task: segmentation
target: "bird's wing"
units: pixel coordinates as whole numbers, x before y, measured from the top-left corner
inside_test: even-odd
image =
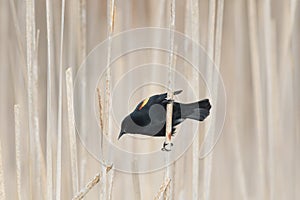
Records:
[[[145,107],[146,107],[150,108],[149,107],[154,104],[166,104],[168,102],[167,97],[167,93],[161,93],[163,94],[154,95],[145,99],[138,104],[135,110],[140,110]],[[176,95],[180,94],[183,90],[179,90],[174,92],[174,95]]]

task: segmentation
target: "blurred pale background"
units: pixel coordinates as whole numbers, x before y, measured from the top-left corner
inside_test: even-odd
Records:
[[[226,88],[227,100],[227,114],[221,137],[213,152],[203,159],[197,159],[200,137],[173,166],[169,187],[160,198],[175,199],[300,199],[300,55],[300,2],[296,0],[175,0],[121,0],[109,1],[66,0],[63,16],[64,1],[0,0],[0,128],[0,199],[71,199],[98,173],[104,178],[87,193],[85,199],[154,199],[159,194],[160,186],[164,184],[166,169],[140,175],[120,172],[113,169],[105,175],[105,168],[84,149],[78,137],[74,138],[69,125],[72,120],[68,114],[67,94],[65,70],[71,66],[73,80],[81,63],[93,48],[108,37],[133,28],[152,27],[172,28],[190,37],[202,45],[210,56],[219,67]],[[145,56],[138,53],[130,59],[123,61],[123,65],[135,66],[143,63],[144,59],[161,61],[160,55],[154,54],[150,56],[145,52]],[[129,110],[143,98],[154,93],[144,91],[124,103]],[[112,83],[123,73],[122,69],[112,71],[111,76]],[[193,86],[199,89],[199,98],[205,97],[202,84],[197,83]],[[173,26],[171,15],[172,1],[175,8]],[[163,88],[152,87],[153,91],[164,91]],[[185,96],[181,100],[188,101],[196,100]],[[185,64],[178,60],[176,67]],[[161,140],[152,142],[160,146]],[[115,9],[109,9],[112,2]]]

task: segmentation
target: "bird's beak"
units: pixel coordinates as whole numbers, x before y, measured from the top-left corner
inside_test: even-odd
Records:
[[[125,131],[121,131],[118,137],[118,141],[120,139],[123,134],[125,134]]]

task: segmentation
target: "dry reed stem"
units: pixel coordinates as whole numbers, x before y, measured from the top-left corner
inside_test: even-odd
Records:
[[[1,199],[5,200],[6,198],[5,187],[4,172],[3,166],[2,153],[2,145],[0,141],[0,199],[3,200]]]
[[[210,59],[213,60],[214,58],[214,47],[215,25],[216,5],[216,0],[211,0],[210,2],[209,0],[208,25],[208,43],[207,52]],[[203,187],[203,199],[209,199],[210,197],[211,178],[212,164],[212,153],[208,155],[204,161],[204,175],[203,182],[204,180]],[[213,69],[211,68],[215,67],[212,65],[210,60],[208,58],[207,64],[207,68],[206,79],[208,83],[212,84],[213,80]],[[208,135],[207,136],[208,130],[208,126],[209,125],[205,124],[205,134],[204,138],[207,139]],[[213,128],[213,123],[212,126]]]
[[[248,15],[249,25],[250,35],[249,33],[251,56],[252,76],[253,80],[254,98],[256,126],[256,136],[258,144],[257,143],[258,149],[258,176],[259,178],[258,191],[259,198],[264,199],[265,197],[264,188],[265,182],[264,171],[263,146],[262,136],[264,131],[263,116],[264,116],[263,112],[262,91],[262,83],[260,73],[260,65],[259,67],[260,60],[259,55],[258,38],[257,21],[256,4],[255,0],[249,0],[248,3]]]
[[[62,111],[63,107],[62,102],[63,101],[62,97],[62,93],[63,87],[62,89],[62,84],[63,78],[62,80],[63,68],[63,55],[64,27],[65,7],[65,0],[62,0],[61,19],[60,42],[60,46],[59,73],[59,84],[58,105],[58,122],[57,131],[58,135],[57,140],[57,160],[56,165],[57,163],[56,170],[56,199],[59,200],[61,199],[61,171],[62,151]]]
[[[46,156],[47,170],[47,199],[53,199],[53,178],[52,157],[52,134],[53,136],[52,121],[53,116],[52,113],[52,85],[51,81],[52,77],[51,71],[53,66],[53,60],[54,62],[53,55],[53,23],[52,16],[53,18],[52,2],[49,1],[51,0],[46,0],[46,6],[47,38],[47,91],[47,130],[46,134],[47,142]]]
[[[280,60],[279,66],[280,64],[280,70],[281,80],[284,80],[284,76],[285,77],[288,70],[286,70],[286,60],[288,57],[288,53],[290,50],[290,46],[289,46],[292,40],[292,36],[294,25],[296,14],[297,0],[291,0],[290,2],[290,6],[288,11],[289,15],[289,19],[287,19],[287,15],[283,15],[284,22],[282,26],[283,26],[281,30],[282,31],[280,35],[281,35],[281,40],[280,47],[281,47],[279,50],[281,56],[278,58],[280,58],[279,62]]]
[[[112,198],[112,192],[113,186],[114,174],[114,170],[112,170],[109,177],[110,179],[109,183],[108,186],[109,184],[108,193],[108,200],[111,200]],[[109,169],[106,169],[106,173],[108,170]]]
[[[72,199],[75,200],[79,200],[83,199],[86,194],[100,181],[101,177],[100,173],[96,175],[85,187],[86,188],[84,188]]]
[[[193,173],[192,180],[192,195],[193,199],[199,199],[199,179],[200,165],[199,161],[200,153],[200,136],[201,138],[201,142],[203,139],[199,129],[199,133],[194,136],[193,147],[193,158],[192,164],[193,162],[192,175]],[[186,12],[192,14],[188,16],[187,17],[187,22],[185,23],[190,23],[190,30],[185,30],[191,32],[191,36],[194,41],[198,43],[199,43],[200,36],[199,17],[199,7],[198,0],[190,0],[186,3],[188,4]],[[198,73],[193,73],[193,76],[192,83],[194,87],[197,97],[199,97],[199,77]],[[193,59],[197,59],[197,64],[199,63],[198,54],[199,53],[196,44],[193,44],[192,51]]]
[[[279,78],[277,58],[277,53],[278,45],[276,41],[277,36],[276,34],[276,30],[275,21],[272,21],[272,34],[271,39],[272,37],[271,44],[272,44],[271,49],[272,53],[271,64],[271,70],[270,68],[271,73],[272,85],[273,83],[272,89],[271,98],[269,98],[269,104],[272,104],[272,108],[268,108],[273,110],[272,111],[272,119],[273,121],[271,125],[273,129],[274,133],[273,132],[274,135],[270,142],[273,146],[272,153],[276,152],[276,147],[281,141],[280,136],[281,124],[277,123],[280,121],[281,110],[280,112],[280,101],[279,90],[276,88],[280,88],[279,83],[280,83]],[[275,172],[276,162],[274,158],[274,154],[270,157],[272,168],[270,172],[272,177],[272,181],[271,186],[273,189],[269,192],[271,192],[271,196],[270,197],[274,199],[275,193],[274,195],[275,190],[277,194],[277,187],[281,187],[281,186],[280,182],[276,181],[276,174]],[[297,121],[297,118],[294,119]],[[270,133],[272,133],[271,130]]]
[[[142,199],[141,190],[140,182],[139,178],[139,174],[137,173],[132,173],[133,186],[134,192],[134,196],[135,198],[133,199]],[[133,171],[136,171],[137,169],[137,164],[138,164],[136,159],[135,158],[132,162],[133,167]]]
[[[87,35],[86,31],[87,27],[87,9],[86,0],[80,0],[79,3],[78,8],[79,12],[79,28],[78,47],[79,53],[78,60],[78,64],[83,64],[79,66],[81,66],[81,70],[85,69],[85,64],[86,63],[82,63],[86,58],[87,52]],[[81,187],[86,183],[84,183],[86,171],[87,163],[87,159],[85,150],[82,150],[79,155],[81,156],[80,163],[80,169],[79,167],[80,175],[80,179],[79,177],[80,182],[79,187]],[[83,94],[82,98],[82,104],[80,105],[81,113],[83,113],[85,109],[86,102],[86,98]],[[86,140],[87,134],[83,129],[79,130],[83,135],[83,140]],[[81,119],[81,126],[79,127],[84,127],[86,126],[85,121],[84,119]],[[86,82],[87,77],[85,72],[84,74],[83,81]],[[82,93],[85,94],[84,88]]]
[[[171,179],[169,178],[167,179],[166,179],[164,183],[161,185],[159,190],[157,194],[154,198],[154,200],[158,200],[163,196],[161,195],[165,192],[171,181]]]
[[[235,60],[236,58],[235,67],[235,71],[238,71],[234,77],[236,77],[235,81],[240,84],[237,85],[237,90],[235,93],[233,105],[238,105],[240,100],[240,95],[243,90],[243,83],[241,77],[243,77],[243,71],[239,67],[245,64],[242,59],[243,51],[241,51],[243,46],[243,42],[246,36],[240,26],[240,24],[244,23],[243,18],[236,18],[235,25],[236,40],[235,53]],[[246,176],[245,171],[243,167],[243,156],[241,152],[243,147],[241,143],[242,138],[240,137],[238,125],[241,122],[236,120],[237,121],[232,121],[232,125],[234,128],[233,134],[233,139],[234,154],[237,165],[238,182],[239,190],[241,194],[241,199],[247,199],[247,195]],[[238,15],[242,15],[244,11],[242,6],[244,2],[239,2],[235,4],[234,12]],[[235,106],[233,109],[234,116],[239,120],[243,119],[239,115],[241,110]],[[241,131],[245,128],[242,126]]]
[[[107,17],[108,43],[107,58],[106,62],[107,66],[106,75],[105,86],[104,111],[106,117],[103,120],[103,134],[105,134],[108,136],[109,140],[112,140],[111,129],[111,119],[110,112],[111,100],[110,89],[111,73],[110,69],[111,55],[111,38],[113,34],[114,16],[115,16],[114,12],[114,8],[115,4],[114,0],[107,0]],[[108,185],[110,182],[110,178],[105,175],[103,178],[101,190],[100,197],[102,200],[103,198],[108,199],[110,195],[111,196],[107,190],[111,187]],[[103,146],[101,150],[102,155],[106,154],[104,152],[105,148]],[[104,174],[105,169],[104,166],[102,170]],[[109,149],[107,149],[107,153],[109,154]]]
[[[72,68],[68,68],[66,71],[66,76],[67,96],[68,117],[69,136],[70,146],[71,165],[72,181],[73,190],[73,194],[77,193],[79,189],[78,174],[78,169],[77,152],[76,133],[75,126],[74,105],[74,101],[73,96],[74,98],[73,89],[73,88]]]
[[[221,50],[223,25],[223,16],[224,4],[224,0],[218,0],[217,9],[217,20],[216,29],[215,46],[214,53],[215,51],[214,60],[215,64],[218,70],[220,68],[221,60]],[[217,91],[218,84],[216,76],[218,75],[214,74],[215,78],[213,79],[215,82],[214,89],[216,89]]]
[[[107,0],[107,20],[108,36],[108,40],[107,61],[106,79],[105,86],[105,101],[104,99],[105,106],[104,108],[105,112],[104,112],[106,117],[103,120],[103,133],[107,135],[109,140],[112,140],[111,127],[112,129],[111,124],[112,122],[110,113],[111,109],[111,87],[110,89],[111,75],[110,63],[111,61],[111,38],[113,34],[114,29],[115,5],[115,1],[113,0]],[[102,190],[99,198],[103,198],[107,199],[111,196],[110,191],[110,185],[108,185],[113,183],[113,178],[114,177],[105,175],[102,182],[103,184]],[[113,156],[110,154],[110,150],[108,148],[108,156]],[[106,168],[103,168],[103,174]],[[103,148],[102,150],[102,154],[104,153]]]
[[[169,20],[170,34],[170,48],[168,64],[169,66],[168,83],[168,87],[167,98],[171,100],[171,102],[167,104],[166,109],[166,130],[165,128],[166,135],[165,137],[166,149],[171,150],[172,145],[171,141],[172,129],[172,122],[173,106],[174,92],[173,94],[174,78],[174,74],[173,69],[175,68],[176,62],[176,56],[174,56],[174,31],[173,33],[175,26],[175,0],[170,0],[170,16]],[[171,177],[174,181],[174,164],[171,164],[166,167],[165,176],[166,179],[171,179]],[[167,188],[164,192],[164,198],[167,199],[173,199],[174,195],[173,189],[173,185],[171,185],[167,187]],[[165,161],[168,165],[171,161],[170,155],[171,151],[165,155]]]
[[[22,67],[22,72],[24,80],[24,83],[25,87],[26,87],[28,83],[26,73],[26,65],[25,54],[24,45],[22,41],[22,34],[24,33],[21,33],[20,26],[18,19],[16,9],[15,2],[16,1],[13,0],[9,1],[12,14],[12,16],[14,24],[16,31],[17,40],[18,46],[20,52],[21,58]]]
[[[217,16],[216,23],[217,21],[215,32],[215,43],[214,40],[210,38],[212,48],[214,44],[215,45],[213,49],[214,54],[209,56],[212,56],[215,66],[209,66],[211,67],[210,71],[212,72],[213,67],[217,68],[217,71],[219,71],[221,58],[221,52],[222,34],[223,16],[224,0],[218,0],[217,7]],[[205,174],[206,178],[205,187],[205,194],[206,199],[210,199],[211,177],[212,169],[213,153],[212,151],[210,156],[208,156],[208,161],[206,167],[207,170]],[[214,73],[215,74],[209,74],[212,76],[210,80],[212,84],[212,91],[211,91],[213,95],[216,99],[213,100],[215,107],[217,106],[218,86],[218,77],[217,79],[218,74]],[[211,121],[211,133],[215,134],[216,118],[212,118]],[[217,109],[215,108],[216,109],[212,109],[212,116],[216,116],[216,113]],[[210,142],[208,142],[210,146],[211,145],[213,141],[214,137],[209,137]],[[215,15],[215,10],[213,9],[212,15]],[[215,25],[213,22],[213,26]],[[214,35],[210,36],[213,37]]]
[[[209,1],[208,22],[208,34],[207,49],[207,53],[210,59],[213,60],[214,58],[214,46],[215,40],[214,42],[215,34],[215,24],[216,6],[216,0],[213,0]],[[207,66],[207,71],[206,76],[207,82],[212,82],[213,72],[213,70],[209,68],[212,66]],[[208,61],[209,63],[212,61]]]
[[[100,173],[99,173],[97,174],[96,174],[94,178],[86,184],[86,186],[73,198],[71,199],[76,200],[78,200],[83,199],[90,190],[98,183],[99,183],[99,182],[103,176],[102,174],[102,177]],[[106,166],[106,173],[107,173],[112,169],[112,165],[108,166]]]
[[[167,92],[168,99],[173,100],[173,86],[174,72],[173,74],[174,63],[173,61],[175,56],[174,55],[174,32],[173,32],[175,24],[175,0],[170,0],[170,47],[169,60],[168,64],[169,66],[168,85],[168,94]],[[172,125],[173,101],[172,103],[167,104],[166,113],[166,136],[165,141],[167,144],[171,143]],[[170,147],[171,149],[171,144]]]
[[[239,185],[240,191],[242,195],[242,199],[246,200],[247,198],[247,190],[245,178],[245,174],[242,163],[243,157],[241,153],[241,147],[238,137],[239,139],[239,136],[237,128],[235,126],[233,133],[234,133],[234,137],[233,137],[235,141],[233,141],[234,145],[234,156],[236,157],[237,163],[237,171],[239,175],[238,174]],[[236,124],[233,125],[236,126]]]
[[[85,59],[86,55],[87,48],[86,39],[87,39],[86,36],[86,0],[80,0],[79,5],[79,17],[80,21],[79,32],[79,56],[79,63],[83,61]]]
[[[37,67],[38,47],[38,43],[39,33],[36,38],[35,17],[35,4],[34,0],[26,0],[26,25],[27,59],[27,69],[28,83],[27,87],[28,95],[29,129],[30,135],[30,155],[34,162],[34,168],[30,167],[30,177],[35,179],[35,183],[31,182],[30,186],[34,186],[35,188],[36,198],[42,198],[43,192],[42,176],[44,175],[43,170],[44,164],[42,154],[42,150],[39,135],[39,127],[38,104],[38,76]],[[34,192],[31,190],[31,195]]]
[[[28,83],[27,87],[28,93],[28,102],[29,122],[29,133],[32,133],[33,126],[31,121],[32,112],[32,108],[29,107],[32,103],[32,90],[29,88],[32,88],[32,83],[30,73],[32,70],[32,64],[33,66],[32,60],[33,54],[32,56],[33,48],[33,44],[31,44],[35,41],[35,37],[32,36],[33,28],[31,16],[32,17],[31,9],[32,11],[32,4],[33,4],[31,0],[27,0],[26,3],[26,41],[27,53],[26,57],[27,61],[27,73]],[[31,160],[35,158],[35,156],[33,147],[32,134],[29,134],[29,138],[30,158],[32,158],[29,162],[29,175],[30,183],[29,181],[30,191],[30,196],[31,200],[34,197],[32,188],[34,183],[32,179],[33,178],[33,174],[35,171],[34,164],[35,163]]]
[[[268,129],[267,134],[268,141],[267,158],[268,186],[268,191],[269,195],[267,196],[271,199],[274,199],[273,181],[274,173],[274,168],[272,164],[274,159],[273,158],[273,154],[272,152],[274,140],[275,129],[274,128],[277,123],[274,123],[274,114],[275,116],[274,110],[278,108],[274,107],[273,98],[274,88],[272,87],[276,84],[273,81],[272,72],[274,67],[272,65],[272,38],[272,33],[271,10],[271,4],[270,0],[263,1],[262,10],[263,19],[262,19],[264,26],[264,38],[264,46],[265,54],[264,54],[266,70],[267,90],[267,97],[268,101],[267,106],[267,125]]]
[[[43,153],[42,146],[40,138],[40,132],[39,127],[40,127],[39,123],[38,108],[38,92],[37,94],[38,88],[38,56],[39,48],[38,50],[39,45],[40,33],[40,29],[37,29],[36,36],[36,43],[34,53],[35,53],[34,62],[34,77],[36,84],[34,85],[35,93],[35,101],[36,103],[34,107],[35,111],[35,122],[38,131],[36,131],[35,138],[35,142],[37,146],[37,152],[38,164],[41,171],[40,174],[42,182],[45,183],[46,181],[46,173],[45,158]],[[45,189],[46,186],[41,184],[42,186],[42,195],[43,195],[47,194],[44,192],[46,188]]]
[[[38,52],[40,31],[41,30],[37,29],[36,44],[34,52],[35,54],[34,63],[35,73],[34,75],[36,80],[35,89],[36,92],[35,93],[36,100],[35,101],[35,120],[36,126],[38,127],[37,131],[38,130],[35,135],[35,141],[37,148],[38,170],[39,168],[40,170],[40,176],[39,180],[40,178],[43,184],[44,183],[46,182],[46,171],[45,160],[40,139],[40,133],[39,129],[40,125],[39,126],[38,107],[38,82]],[[46,185],[40,184],[42,188],[41,189],[42,197],[45,198],[46,190]]]
[[[17,196],[19,200],[22,200],[23,198],[21,187],[22,183],[21,179],[22,177],[22,173],[21,148],[21,129],[20,125],[21,121],[20,112],[20,107],[17,103],[15,106],[14,104],[14,112],[15,130],[15,144],[16,150],[15,148],[16,154],[16,174],[17,182],[16,180],[17,186]]]

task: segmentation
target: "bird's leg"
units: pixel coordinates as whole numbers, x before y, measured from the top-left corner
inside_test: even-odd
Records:
[[[171,146],[173,146],[173,143],[169,143],[165,142],[164,141],[163,146],[161,150],[164,151],[171,151]],[[167,147],[167,148],[166,149],[166,147]]]

